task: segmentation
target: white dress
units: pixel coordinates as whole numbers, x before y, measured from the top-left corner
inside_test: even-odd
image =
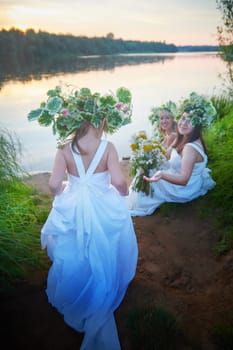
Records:
[[[81,156],[73,152],[73,156],[78,170],[79,177],[68,174],[68,184],[63,193],[55,197],[51,211],[42,229],[41,236],[41,242],[42,248],[47,247],[48,254],[53,262],[48,275],[46,292],[50,303],[63,315],[66,323],[79,332],[85,332],[81,350],[120,350],[120,344],[114,317],[114,312],[121,302],[129,284],[135,275],[138,253],[136,238],[130,214],[125,200],[110,183],[110,176],[108,171],[96,173],[94,172],[106,149],[107,141],[102,140],[98,149],[86,173]]]
[[[127,199],[128,206],[130,210],[131,216],[144,216],[153,214],[156,209],[164,202],[170,202],[183,203],[188,202],[198,197],[206,194],[208,190],[212,189],[216,185],[210,174],[210,169],[206,167],[208,159],[203,149],[195,143],[188,143],[188,145],[192,146],[200,153],[203,158],[202,162],[195,163],[191,176],[188,182],[185,186],[170,183],[162,179],[156,182],[151,182],[151,194],[147,195],[142,192],[136,192],[132,190],[132,186],[130,186],[130,190]],[[165,172],[170,173],[179,173],[181,166],[181,157],[174,147],[172,150],[170,159],[166,164],[166,168]]]

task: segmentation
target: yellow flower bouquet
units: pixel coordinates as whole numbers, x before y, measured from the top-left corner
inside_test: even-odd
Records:
[[[150,184],[143,179],[143,175],[150,176],[151,171],[155,171],[159,169],[166,160],[165,156],[166,152],[156,137],[148,138],[148,137],[145,131],[139,131],[138,133],[133,135],[130,146],[132,153],[130,169],[130,176],[135,176],[132,185],[132,189],[137,192],[142,192],[149,196],[150,192]]]

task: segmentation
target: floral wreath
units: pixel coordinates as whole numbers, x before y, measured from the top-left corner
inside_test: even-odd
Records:
[[[160,118],[160,113],[165,110],[171,113],[174,117],[174,119],[177,117],[178,111],[176,104],[173,101],[169,100],[169,101],[163,104],[159,107],[153,107],[152,106],[151,113],[149,116],[149,120],[151,121],[152,125],[158,123]]]
[[[188,113],[188,117],[192,125],[192,126],[201,125],[204,127],[209,127],[214,118],[217,113],[217,112],[211,101],[209,100],[205,97],[194,92],[193,92],[189,94],[189,98],[183,99],[180,106],[179,111],[180,109],[180,114],[181,116],[184,112]]]
[[[52,126],[53,134],[58,134],[58,143],[61,143],[78,128],[79,128],[84,120],[90,122],[96,129],[100,126],[103,119],[106,118],[106,124],[103,130],[107,133],[112,134],[122,126],[130,123],[132,111],[131,106],[131,94],[129,90],[123,87],[118,88],[115,95],[112,93],[100,96],[100,93],[91,93],[90,89],[85,87],[78,90],[73,88],[69,91],[63,94],[61,86],[56,86],[54,89],[47,92],[48,97],[47,102],[42,102],[39,108],[29,112],[27,117],[29,121],[38,120],[38,123],[43,126]]]

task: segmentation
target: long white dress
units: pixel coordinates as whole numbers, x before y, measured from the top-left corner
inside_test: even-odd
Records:
[[[207,155],[201,147],[194,143],[187,143],[199,152],[203,158],[202,162],[195,163],[191,176],[187,184],[184,186],[172,184],[162,179],[156,182],[151,182],[151,194],[147,195],[142,192],[134,192],[131,184],[127,201],[131,216],[144,216],[153,214],[156,209],[164,202],[170,202],[183,203],[191,201],[196,198],[204,195],[216,185],[210,174],[210,169],[206,167],[208,160]],[[181,157],[174,147],[171,153],[171,157],[167,163],[165,172],[170,173],[179,173],[181,166]]]
[[[120,344],[114,317],[114,312],[121,302],[129,284],[135,275],[138,253],[137,243],[131,217],[125,200],[110,183],[110,176],[108,171],[98,173],[94,172],[106,149],[107,141],[102,140],[98,149],[86,173],[81,156],[72,152],[78,171],[79,177],[68,174],[68,184],[63,193],[54,197],[53,206],[41,232],[41,242],[42,248],[47,247],[48,254],[53,262],[48,275],[46,292],[50,303],[63,315],[66,323],[79,332],[85,332],[81,350],[120,350]]]

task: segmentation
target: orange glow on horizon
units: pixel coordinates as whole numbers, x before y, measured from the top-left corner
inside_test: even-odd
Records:
[[[0,21],[2,29],[8,30],[13,28],[18,29],[24,32],[29,29],[35,30],[35,32],[42,31],[53,34],[60,34],[77,36],[96,37],[105,37],[110,32],[114,34],[115,39],[151,42],[164,42],[168,44],[173,44],[177,46],[194,45],[218,45],[216,34],[220,19],[216,6],[209,0],[202,4],[197,0],[190,0],[189,4],[184,0],[176,0],[171,4],[160,2],[156,4],[150,1],[145,0],[145,4],[136,3],[132,0],[118,0],[118,2],[108,0],[108,2],[98,3],[88,0],[84,2],[77,2],[74,0],[69,0],[69,4],[58,3],[53,0],[46,1],[43,6],[30,0],[21,0],[20,5],[19,3],[5,4],[1,5]]]

